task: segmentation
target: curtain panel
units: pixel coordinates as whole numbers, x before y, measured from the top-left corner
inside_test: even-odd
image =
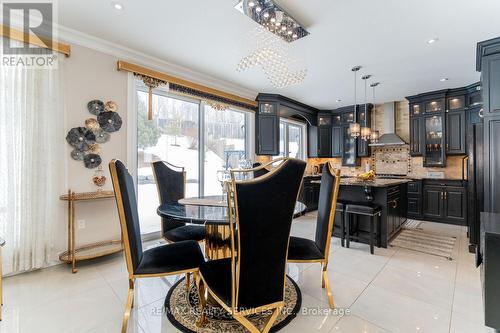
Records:
[[[0,66],[0,236],[7,240],[3,252],[4,274],[9,274],[32,270],[49,265],[57,260],[55,241],[58,233],[56,229],[61,229],[64,218],[58,196],[63,193],[66,180],[66,166],[64,138],[64,116],[61,81],[64,57],[59,56],[57,69],[28,69],[21,67]]]

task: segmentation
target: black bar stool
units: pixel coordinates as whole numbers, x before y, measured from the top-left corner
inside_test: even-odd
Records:
[[[382,212],[381,206],[369,203],[358,204],[354,203],[350,203],[345,206],[345,217],[343,220],[343,230],[342,235],[346,237],[346,245],[349,249],[351,235],[350,234],[350,222],[351,214],[356,215],[370,216],[370,253],[374,255],[374,241],[375,236],[378,236],[379,224],[380,217]],[[355,237],[358,239],[360,237]],[[346,231],[344,234],[344,230]]]
[[[341,200],[337,200],[336,211],[336,213],[340,213],[340,217],[341,237],[341,246],[344,247],[345,245],[345,209],[348,203],[347,201]]]

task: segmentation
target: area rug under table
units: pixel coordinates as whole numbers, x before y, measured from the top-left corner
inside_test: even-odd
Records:
[[[221,332],[247,333],[248,331],[225,310],[218,306],[207,304],[206,319],[205,324],[200,328],[195,325],[199,317],[199,301],[197,289],[193,280],[187,296],[185,281],[184,277],[171,287],[165,299],[165,311],[168,319],[175,327],[183,332]],[[287,276],[285,291],[285,306],[277,318],[270,332],[275,332],[283,328],[295,318],[301,307],[301,293],[299,287],[291,278]],[[255,314],[246,317],[260,328],[262,328],[270,314]]]
[[[395,246],[411,250],[429,254],[447,258],[448,260],[452,260],[452,252],[454,248],[456,240],[456,237],[438,235],[420,230],[412,229],[403,229],[390,244],[391,246]]]

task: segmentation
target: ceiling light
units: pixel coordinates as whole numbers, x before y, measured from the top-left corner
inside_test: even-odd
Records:
[[[281,39],[289,43],[309,35],[309,32],[294,18],[280,7],[276,2],[276,0],[258,0],[241,0],[233,7],[251,19],[261,26]],[[269,22],[273,23],[273,25],[267,24]],[[281,27],[281,29],[277,29],[274,27]],[[291,29],[291,33],[287,31]]]
[[[449,80],[449,78],[448,78],[444,77],[446,78],[441,78],[440,80],[441,82],[445,82]]]
[[[114,9],[119,10],[123,10],[123,5],[119,3],[115,2],[113,2],[111,3]]]
[[[437,42],[438,40],[439,42],[439,38],[436,37],[436,38],[429,39],[427,42],[427,44],[433,44]]]
[[[339,99],[336,99],[337,104],[338,103],[342,101],[342,100],[338,98]]]

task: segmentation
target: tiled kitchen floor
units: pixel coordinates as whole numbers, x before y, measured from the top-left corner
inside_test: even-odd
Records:
[[[458,237],[452,260],[396,248],[376,249],[375,255],[370,255],[367,245],[352,243],[351,249],[341,248],[339,239],[334,239],[330,257],[329,274],[336,306],[351,311],[347,316],[317,314],[328,307],[324,291],[320,285],[320,266],[309,264],[293,264],[289,266],[289,275],[297,281],[301,288],[303,312],[280,332],[448,332],[493,332],[482,325],[482,304],[479,273],[473,266],[473,255],[468,253],[465,228],[426,222],[422,226],[425,230]],[[119,332],[127,290],[127,274],[123,257],[121,254],[79,265],[79,272],[74,274],[64,265],[4,279],[4,311],[3,320],[0,324],[0,332],[48,332],[52,333],[67,332]],[[166,291],[175,283],[176,277],[139,280],[136,287],[136,305],[133,310],[128,332],[178,332],[161,313]],[[312,238],[314,234],[314,215],[307,215],[295,220],[292,234]]]

